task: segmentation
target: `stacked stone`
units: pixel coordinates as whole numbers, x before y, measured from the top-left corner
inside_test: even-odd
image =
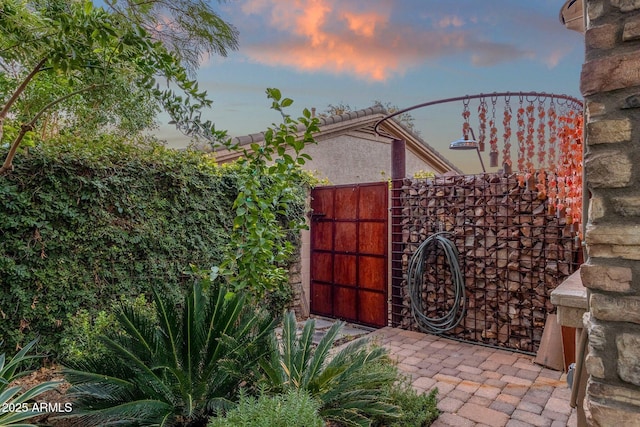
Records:
[[[401,230],[403,279],[399,286],[402,299],[399,324],[402,329],[419,329],[413,316],[406,278],[410,260],[422,242],[439,231],[444,231],[460,253],[462,274],[465,280],[466,314],[460,325],[447,334],[461,339],[534,353],[538,350],[547,316],[556,310],[550,301],[550,292],[575,270],[577,250],[575,234],[563,214],[550,212],[548,201],[539,197],[536,188],[521,187],[516,175],[487,174],[483,175],[449,176],[427,180],[405,179],[398,195],[402,209]],[[431,256],[427,261],[421,290],[424,315],[430,318],[441,317],[452,308],[453,287],[449,266],[444,264],[444,257]]]
[[[590,312],[585,315],[585,326],[589,333],[589,353],[585,362],[590,377],[587,387],[586,407],[588,422],[593,425],[640,426],[640,288],[640,111],[640,0],[585,0],[588,22],[585,36],[586,58],[581,77],[581,89],[587,105],[586,134],[587,154],[585,160],[586,181],[591,194],[588,223],[585,235],[589,259],[581,269],[583,283],[590,291]]]
[[[306,301],[302,277],[302,267],[301,256],[299,255],[296,259],[291,262],[289,266],[289,285],[292,291],[293,296],[291,304],[288,308],[294,310],[297,318],[302,319],[307,318],[309,314],[309,309]]]

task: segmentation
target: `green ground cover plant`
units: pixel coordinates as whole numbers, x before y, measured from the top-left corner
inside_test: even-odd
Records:
[[[377,427],[426,427],[431,425],[438,417],[440,412],[437,408],[437,389],[433,389],[428,393],[419,393],[412,388],[409,378],[400,373],[395,366],[391,367],[397,371],[398,380],[385,389],[385,393],[390,402],[400,408],[399,416],[389,417],[382,415],[374,420],[373,425]]]
[[[238,405],[223,416],[212,419],[207,427],[322,427],[326,425],[318,412],[320,404],[305,391],[292,389],[283,394],[273,395],[261,393],[256,399],[241,392]]]
[[[281,333],[276,333],[274,319],[248,304],[243,292],[233,292],[213,282],[209,276],[194,284],[186,299],[176,307],[171,297],[155,293],[155,314],[149,317],[148,308],[138,305],[122,305],[116,316],[119,328],[100,338],[106,350],[95,357],[84,357],[64,368],[65,377],[72,386],[68,393],[74,400],[74,413],[68,416],[78,425],[117,425],[210,426],[316,426],[328,422],[335,426],[428,426],[438,415],[435,390],[428,394],[417,394],[387,355],[386,350],[361,339],[339,348],[333,348],[342,324],[336,322],[317,346],[311,345],[315,329],[313,320],[307,321],[302,330],[298,331],[293,313],[286,314]]]
[[[411,386],[409,378],[400,372],[396,364],[390,359],[386,350],[364,337],[336,349],[335,344],[343,325],[338,321],[331,327],[316,346],[312,343],[315,332],[315,322],[312,318],[305,322],[302,330],[298,331],[295,315],[291,312],[285,316],[281,336],[272,335],[269,357],[260,361],[262,371],[261,388],[277,395],[291,390],[304,391],[320,402],[319,413],[325,420],[340,426],[413,427],[427,427],[439,416],[436,397],[437,388],[426,394],[417,393]]]

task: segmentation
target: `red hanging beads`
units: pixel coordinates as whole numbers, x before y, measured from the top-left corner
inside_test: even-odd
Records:
[[[508,96],[505,100],[504,112],[503,121],[503,127],[504,131],[503,136],[504,143],[503,150],[503,165],[506,173],[510,173],[512,165],[511,154],[511,144],[510,140],[511,136],[511,127],[512,113]]]

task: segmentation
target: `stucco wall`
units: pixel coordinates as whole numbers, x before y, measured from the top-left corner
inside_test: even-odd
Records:
[[[320,178],[329,178],[330,184],[336,185],[383,181],[391,178],[391,144],[389,139],[381,137],[376,138],[365,134],[355,133],[343,135],[329,139],[318,138],[318,144],[305,146],[305,152],[313,158],[304,167],[308,170],[320,172],[316,175]],[[423,170],[428,172],[433,170],[408,149],[406,155],[406,168],[408,176],[412,176],[414,172]]]

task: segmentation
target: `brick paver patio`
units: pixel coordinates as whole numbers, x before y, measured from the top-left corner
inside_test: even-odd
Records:
[[[411,375],[414,388],[420,391],[427,391],[438,387],[438,406],[442,413],[432,427],[496,426],[518,427],[525,426],[576,426],[576,413],[569,405],[570,393],[563,373],[534,364],[532,356],[470,344],[422,333],[387,327],[371,333],[371,338],[388,348],[402,370]]]

